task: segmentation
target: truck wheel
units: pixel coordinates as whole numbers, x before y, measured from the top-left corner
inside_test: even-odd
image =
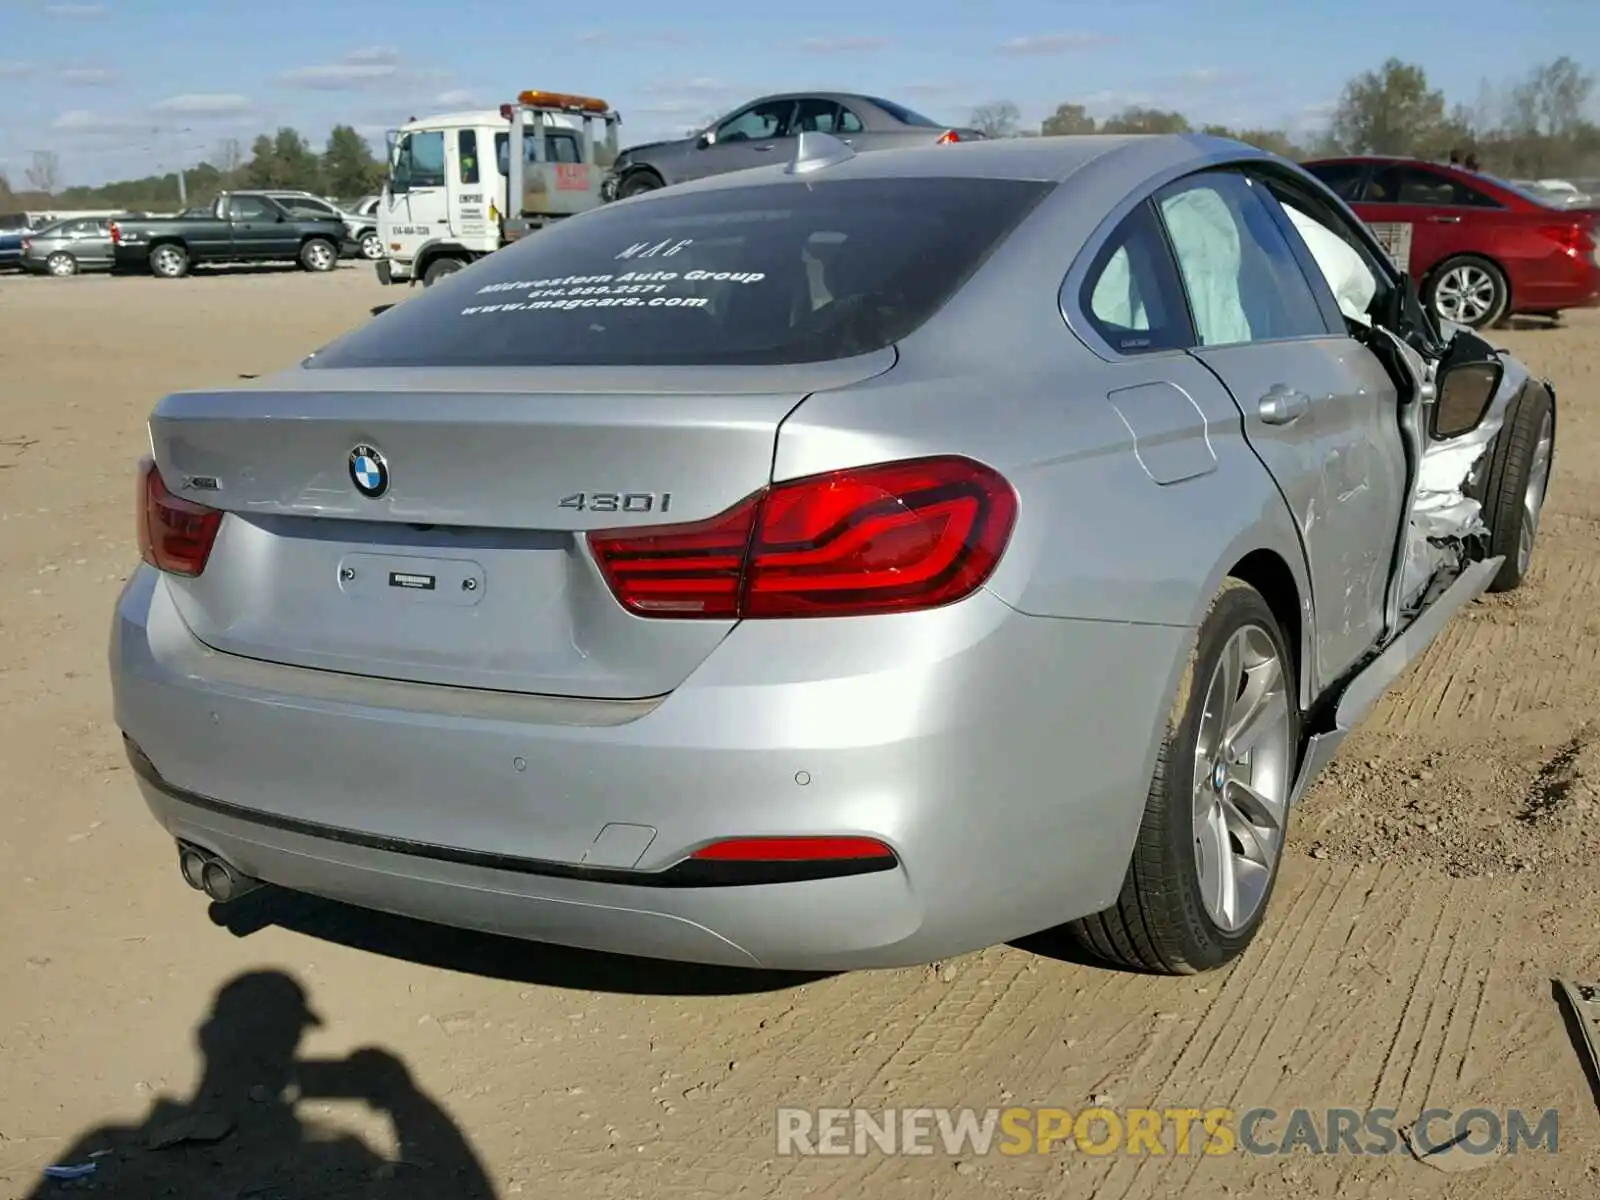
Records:
[[[1509,287],[1503,272],[1492,262],[1476,256],[1462,255],[1448,260],[1436,269],[1426,284],[1424,300],[1437,316],[1474,329],[1489,327],[1505,316],[1509,301]]]
[[[620,185],[617,195],[620,200],[662,188],[664,184],[660,177],[649,171],[640,170],[631,175]]]
[[[1074,934],[1101,958],[1135,970],[1188,975],[1220,966],[1242,953],[1259,928],[1278,875],[1287,825],[1288,805],[1298,768],[1299,726],[1293,659],[1277,621],[1262,595],[1241,580],[1229,579],[1201,624],[1168,722],[1130,864],[1115,906],[1074,924]]]
[[[1530,567],[1534,545],[1547,492],[1553,457],[1555,412],[1548,389],[1532,381],[1515,401],[1497,440],[1483,506],[1484,518],[1490,529],[1490,556],[1505,555],[1503,564],[1487,589],[1491,592],[1511,591],[1521,585]]]
[[[149,263],[152,274],[159,278],[174,279],[180,278],[188,274],[191,264],[190,256],[183,246],[173,243],[165,243],[152,248],[149,257]]]
[[[338,263],[338,250],[332,243],[322,238],[310,238],[302,247],[300,254],[300,263],[306,271],[325,272],[334,270]]]
[[[362,255],[369,261],[375,261],[383,257],[384,253],[383,244],[378,234],[373,231],[368,231],[361,236],[360,247]]]
[[[459,259],[446,257],[436,259],[430,263],[423,275],[422,280],[424,287],[431,286],[441,278],[461,270],[466,264]]]

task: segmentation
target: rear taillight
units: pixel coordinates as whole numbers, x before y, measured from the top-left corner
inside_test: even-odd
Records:
[[[173,495],[168,491],[154,461],[146,455],[140,462],[138,498],[138,536],[141,556],[144,561],[164,572],[185,576],[199,576],[204,570],[223,517],[222,512]]]
[[[959,143],[961,139],[958,132],[954,130],[948,130],[938,138],[936,144],[948,144]]]
[[[31,250],[32,244],[31,239],[23,239],[20,244],[21,251],[25,254]]]
[[[1016,495],[1003,476],[981,464],[961,457],[936,457],[839,471],[769,486],[718,516],[696,523],[590,533],[588,542],[612,590],[624,607],[638,616],[731,619],[844,616],[926,609],[962,600],[981,586],[993,571],[1009,539],[1017,510]]]
[[[1541,234],[1557,242],[1567,254],[1575,257],[1589,254],[1596,248],[1592,231],[1583,224],[1574,223],[1569,225],[1549,226],[1539,229]]]
[[[113,221],[109,226],[109,236],[113,244],[120,244],[121,240],[121,232],[119,224]]]

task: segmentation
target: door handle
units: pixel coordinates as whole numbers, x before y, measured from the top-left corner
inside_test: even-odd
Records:
[[[1258,415],[1265,424],[1281,426],[1291,424],[1302,416],[1310,407],[1310,399],[1306,394],[1281,385],[1275,385],[1258,401]]]
[[[1432,215],[1428,218],[1431,223],[1450,224],[1459,224],[1461,220],[1460,216],[1446,215]]]
[[[754,146],[752,149],[758,152],[768,152],[774,149],[774,144],[770,143],[768,144]]]
[[[842,143],[848,146],[854,146],[854,139],[850,138],[841,138]]]

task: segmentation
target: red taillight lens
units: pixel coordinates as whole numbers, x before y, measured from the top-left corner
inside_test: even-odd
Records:
[[[779,836],[728,839],[710,844],[694,852],[691,858],[703,860],[751,862],[784,862],[873,859],[893,859],[894,853],[888,845],[873,838],[853,836]]]
[[[109,226],[109,236],[113,244],[120,244],[121,238],[121,230],[117,222],[111,222]]]
[[[949,144],[958,143],[962,140],[956,130],[948,130],[938,139],[936,144]]]
[[[1540,229],[1541,234],[1555,241],[1568,253],[1575,256],[1588,254],[1594,250],[1595,242],[1591,231],[1583,225],[1575,223],[1570,225],[1545,227]]]
[[[168,491],[154,462],[147,456],[141,460],[139,478],[138,535],[141,557],[147,563],[167,573],[185,576],[199,576],[204,570],[223,517],[222,512],[173,495]]]
[[[990,576],[1010,538],[1018,503],[1008,482],[991,468],[961,457],[938,457],[839,471],[771,486],[717,517],[691,524],[590,533],[589,544],[616,597],[628,610],[640,616],[726,619],[858,615],[932,608],[968,597]]]

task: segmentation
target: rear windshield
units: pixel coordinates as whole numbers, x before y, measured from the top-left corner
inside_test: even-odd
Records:
[[[942,128],[938,123],[917,112],[897,103],[880,98],[872,97],[872,101],[895,119],[905,125],[921,127]]]
[[[1053,185],[1044,182],[964,178],[907,178],[794,183],[675,194],[668,190],[640,201],[606,206],[532,234],[328,346],[306,365],[327,368],[395,366],[746,365],[825,361],[873,352],[902,339],[928,319]]]

